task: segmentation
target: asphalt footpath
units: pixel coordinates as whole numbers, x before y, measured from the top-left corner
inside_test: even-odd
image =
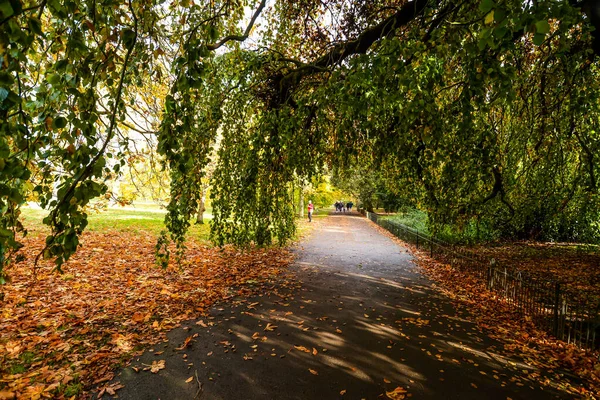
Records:
[[[544,399],[567,398],[540,383],[539,371],[516,358],[502,355],[502,344],[485,336],[462,310],[455,309],[450,300],[434,288],[431,281],[419,273],[408,251],[381,233],[371,222],[357,214],[339,214],[321,219],[309,238],[296,249],[297,261],[291,270],[301,284],[296,290],[283,286],[273,293],[248,299],[238,299],[215,305],[206,317],[189,322],[169,333],[167,342],[155,346],[120,371],[116,379],[125,386],[116,393],[120,399],[221,399],[226,400],[249,399],[459,399]],[[143,369],[164,359],[164,368],[155,373]]]

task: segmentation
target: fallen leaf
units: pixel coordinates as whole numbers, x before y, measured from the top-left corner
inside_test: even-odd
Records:
[[[160,360],[156,361],[153,361],[151,367],[150,366],[150,371],[153,373],[157,373],[161,370],[165,368],[165,360]]]
[[[401,387],[398,387],[393,390],[394,391],[386,392],[386,396],[390,399],[395,400],[400,400],[405,399],[407,393],[406,389],[405,389]]]
[[[193,381],[194,377],[192,376],[185,380],[185,383],[189,383]]]
[[[188,347],[191,343],[193,339],[193,336],[190,336],[185,339],[183,344],[179,347],[176,348],[176,350],[182,350]]]
[[[270,323],[268,323],[264,329],[264,331],[274,331],[277,327],[277,326]]]
[[[313,369],[309,369],[310,373],[314,375],[318,375],[318,372],[317,371]]]

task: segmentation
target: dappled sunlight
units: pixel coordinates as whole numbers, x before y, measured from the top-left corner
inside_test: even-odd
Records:
[[[298,275],[301,285],[279,288],[273,293],[248,299],[235,299],[235,308],[218,307],[211,311],[211,325],[204,327],[192,324],[191,330],[173,339],[173,345],[182,343],[188,337],[199,334],[194,350],[187,352],[185,360],[192,369],[197,368],[201,382],[205,385],[207,398],[225,399],[232,397],[208,395],[222,392],[222,388],[243,388],[245,398],[273,398],[273,388],[295,388],[286,399],[336,398],[347,391],[346,398],[381,398],[387,392],[400,388],[400,392],[434,398],[443,398],[449,393],[448,384],[458,397],[475,398],[478,388],[493,388],[494,398],[505,399],[518,391],[520,398],[531,398],[534,368],[516,360],[499,355],[473,323],[457,313],[448,299],[431,287],[402,254],[393,249],[379,261],[370,258],[372,249],[335,247],[335,252],[329,251],[330,246],[336,246],[336,241],[319,239],[319,233],[338,238],[338,225],[320,230],[300,254],[292,269]],[[311,250],[322,240],[318,251]],[[345,224],[352,220],[339,218]],[[361,249],[367,252],[368,256],[361,255]],[[145,364],[153,355],[148,354]]]
[[[396,305],[394,308],[398,310],[403,312],[404,313],[412,314],[413,315],[420,316],[421,314],[421,312],[412,310]]]
[[[357,368],[347,361],[340,358],[327,355],[324,355],[322,362],[326,365],[337,368],[342,370],[353,377],[361,380],[367,382],[373,382],[373,379],[369,375],[362,371]]]
[[[410,366],[405,363],[401,362],[381,353],[376,352],[372,352],[359,357],[366,361],[372,362],[374,357],[378,362],[377,364],[382,366],[384,370],[388,371],[391,373],[396,372],[402,375],[411,379],[426,381],[426,376],[421,373],[416,371],[415,368]]]
[[[362,329],[372,334],[385,339],[397,339],[400,334],[398,330],[382,324],[378,324],[367,322],[363,320],[359,320],[357,326],[358,324],[359,329]]]
[[[474,348],[466,345],[463,343],[458,343],[450,341],[446,341],[446,343],[454,348],[459,349],[466,352],[471,354],[485,359],[490,361],[494,361],[503,364],[508,364],[516,367],[521,369],[534,370],[538,369],[522,362],[511,359],[506,358],[498,354],[487,351],[481,351]]]

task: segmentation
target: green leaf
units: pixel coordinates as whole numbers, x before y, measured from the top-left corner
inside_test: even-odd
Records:
[[[9,91],[4,88],[0,87],[0,104],[8,97]]]
[[[41,24],[40,20],[34,17],[30,17],[28,21],[28,25],[31,31],[40,36],[43,36],[43,33]]]
[[[490,24],[494,22],[494,10],[491,10],[486,16],[484,22],[486,24]]]
[[[60,129],[66,127],[67,123],[68,122],[66,118],[62,117],[59,117],[53,120],[53,127]]]
[[[61,77],[57,74],[52,74],[47,77],[47,82],[51,84],[52,85],[56,85],[60,83],[60,81]]]
[[[0,15],[1,13],[3,19],[11,17],[14,13],[13,7],[11,5],[9,1],[5,1],[1,3],[0,4]]]
[[[550,26],[547,20],[542,20],[535,23],[536,33],[543,34],[547,34],[550,30]]]
[[[136,37],[136,33],[133,30],[129,29],[125,29],[122,34],[123,42],[126,48],[129,49],[135,44]]]
[[[498,8],[494,10],[494,18],[496,22],[500,22],[504,20],[506,17],[506,13],[503,9],[499,8]]]
[[[500,39],[502,38],[507,34],[508,30],[506,27],[502,27],[494,30],[494,36],[496,39]]]
[[[482,0],[479,6],[480,11],[487,13],[493,8],[495,4],[493,0]]]
[[[544,42],[545,38],[545,34],[537,33],[534,35],[533,42],[534,44],[538,46],[539,46]]]

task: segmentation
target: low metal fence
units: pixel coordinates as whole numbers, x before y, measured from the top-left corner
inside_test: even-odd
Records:
[[[368,211],[360,210],[366,217],[399,238],[429,252],[430,256],[449,264],[454,268],[477,278],[491,291],[532,320],[536,325],[552,334],[557,338],[576,345],[584,349],[595,350],[600,349],[600,300],[596,294],[572,290],[564,283],[532,276],[515,268],[499,266],[494,259],[487,258],[463,248],[447,243],[410,227]]]

